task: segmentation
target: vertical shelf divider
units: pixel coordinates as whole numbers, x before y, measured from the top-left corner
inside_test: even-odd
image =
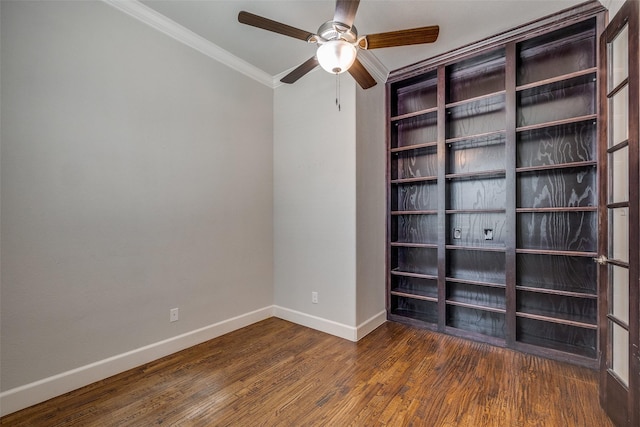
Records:
[[[446,325],[446,236],[447,236],[446,221],[447,194],[446,189],[446,106],[446,69],[444,65],[440,65],[437,70],[438,85],[437,98],[437,121],[438,125],[437,132],[438,189],[438,247],[437,251],[438,261],[438,330],[444,333]]]
[[[509,42],[506,46],[506,70],[505,74],[506,106],[505,164],[506,182],[506,223],[507,235],[505,239],[506,252],[505,256],[506,310],[506,340],[507,346],[513,346],[516,339],[516,222],[516,147],[517,140],[516,133],[516,110],[517,106],[516,91],[516,75],[517,62],[515,42]]]

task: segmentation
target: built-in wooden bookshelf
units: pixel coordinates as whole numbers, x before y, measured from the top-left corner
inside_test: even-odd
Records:
[[[597,316],[598,300],[596,267],[597,229],[597,40],[604,23],[604,9],[594,2],[582,5],[479,43],[392,73],[387,86],[389,104],[388,207],[388,318],[394,320],[593,367],[597,366]]]

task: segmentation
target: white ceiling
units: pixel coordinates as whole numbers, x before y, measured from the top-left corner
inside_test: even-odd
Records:
[[[361,0],[354,23],[360,35],[431,25],[440,25],[439,39],[434,44],[379,49],[371,51],[389,72],[513,28],[517,26],[584,2],[584,0]],[[238,11],[244,10],[314,33],[322,23],[332,19],[335,5],[335,0],[142,0],[143,4],[239,58],[272,76],[277,76],[297,66],[315,54],[315,47],[300,40],[241,24],[237,20]]]

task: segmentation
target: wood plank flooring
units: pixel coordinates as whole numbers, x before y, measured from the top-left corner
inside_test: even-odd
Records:
[[[597,373],[590,370],[390,322],[386,323],[357,343],[351,342],[275,318],[271,318],[175,354],[4,417],[0,421],[2,426],[148,426],[152,425],[191,426],[481,426],[607,427],[612,425],[599,406],[597,388]]]

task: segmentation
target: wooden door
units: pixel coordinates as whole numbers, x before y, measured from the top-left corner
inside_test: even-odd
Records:
[[[632,0],[626,2],[604,31],[600,41],[600,98],[601,102],[600,133],[600,162],[601,166],[600,197],[600,222],[601,230],[599,250],[600,309],[599,316],[601,363],[600,397],[602,406],[617,426],[640,427],[640,357],[639,298],[640,260],[639,250],[640,220],[639,191],[640,180],[638,139],[639,133],[639,87],[638,30],[639,14],[637,1]]]

